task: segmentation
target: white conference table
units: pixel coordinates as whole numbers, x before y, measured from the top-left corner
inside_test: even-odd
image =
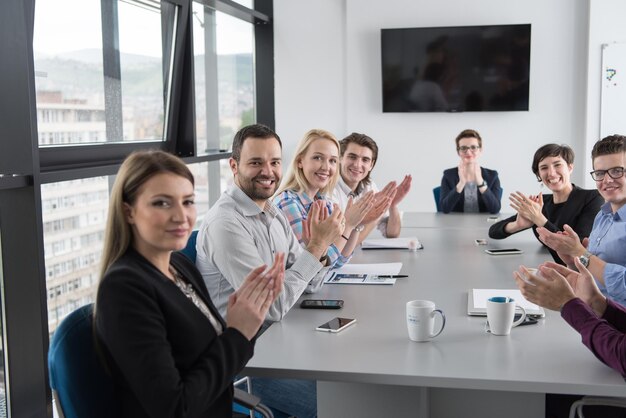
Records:
[[[488,228],[496,222],[496,219],[500,220],[510,217],[514,213],[502,214],[490,214],[486,213],[476,214],[472,214],[452,213],[448,214],[433,212],[407,212],[402,214],[402,224],[404,228],[426,228],[449,229],[484,229],[486,237]]]
[[[403,262],[402,273],[411,277],[397,280],[396,285],[326,285],[316,294],[302,296],[306,298],[344,299],[345,303],[342,310],[304,310],[295,306],[281,322],[273,324],[258,340],[254,356],[244,372],[253,376],[313,379],[318,381],[318,412],[320,417],[382,417],[390,414],[442,418],[462,416],[498,417],[544,417],[544,393],[562,393],[626,397],[626,384],[619,374],[603,364],[581,343],[580,336],[555,312],[549,311],[539,324],[514,328],[510,336],[494,336],[484,332],[485,318],[467,316],[467,290],[473,288],[516,288],[511,273],[521,264],[534,267],[551,257],[529,230],[500,241],[489,240],[487,247],[474,245],[474,238],[487,238],[486,215],[447,215],[451,221],[447,227],[439,227],[446,222],[440,214],[416,214],[412,219],[425,225],[430,218],[438,227],[403,228],[403,236],[417,236],[425,248],[416,252],[405,250],[360,250],[355,253],[352,263]],[[409,341],[405,321],[405,302],[416,299],[433,300],[447,316],[446,328],[440,336],[430,342],[420,343]],[[336,316],[357,318],[356,324],[337,334],[317,332],[314,327]],[[483,252],[486,247],[502,248],[514,246],[523,250],[521,255],[490,256]]]

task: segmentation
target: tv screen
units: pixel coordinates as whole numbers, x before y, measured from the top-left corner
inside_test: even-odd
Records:
[[[472,111],[528,111],[531,25],[527,24],[509,25],[381,29],[383,112],[449,112]]]

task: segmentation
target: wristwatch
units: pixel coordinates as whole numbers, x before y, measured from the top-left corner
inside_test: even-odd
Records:
[[[586,252],[582,255],[578,257],[579,262],[586,268],[588,267],[590,260],[590,258],[593,254],[588,251],[584,251]]]
[[[365,226],[366,225],[361,224],[357,226],[353,229],[357,232],[362,232],[364,230]]]
[[[486,181],[482,180],[484,181],[479,185],[476,187],[479,188],[487,186],[487,185]]]

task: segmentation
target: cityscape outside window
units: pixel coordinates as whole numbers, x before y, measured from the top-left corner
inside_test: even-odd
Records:
[[[161,20],[158,2],[139,3],[131,1],[118,1],[110,8],[111,17],[117,21],[117,33],[113,34],[114,27],[105,28],[110,32],[103,36],[102,9],[100,0],[49,0],[36,3],[34,37],[33,41],[37,106],[38,138],[40,146],[56,146],[67,144],[163,139],[164,102],[163,95]],[[95,300],[109,191],[109,178],[98,177],[44,185],[41,187],[49,330],[52,334],[63,318],[77,308]],[[118,39],[119,67],[111,73],[120,72],[118,77],[105,76],[103,39],[106,36]],[[114,121],[114,132],[107,132],[107,119]],[[142,31],[134,30],[140,21]],[[107,101],[105,95],[115,98]]]
[[[183,157],[196,175],[196,204],[201,218],[233,178],[227,161],[234,131],[258,118],[272,127],[274,123],[273,36],[272,0],[265,1],[253,12],[253,0],[10,0],[0,15],[0,26],[7,34],[0,43],[0,51],[5,59],[2,72],[8,82],[2,104],[13,111],[2,130],[7,138],[20,138],[5,149],[0,185],[2,208],[2,236],[6,245],[8,233],[13,236],[0,253],[0,416],[57,416],[47,377],[46,344],[61,322],[74,310],[95,300],[110,190],[117,165],[133,150],[155,148],[168,150]],[[192,16],[195,2],[214,5],[211,12],[200,7],[200,15]],[[257,95],[257,79],[262,88]]]
[[[116,6],[119,37],[120,80],[111,80],[104,76],[103,52],[101,8],[100,0],[50,0],[36,3],[34,37],[34,49],[39,146],[56,146],[67,144],[163,139],[163,64],[159,10],[149,6],[159,2],[118,1]],[[41,185],[49,333],[53,333],[62,320],[76,308],[94,301],[99,277],[99,269],[111,177],[95,177]],[[255,122],[254,53],[254,28],[252,24],[194,3],[194,40],[197,149],[200,156],[207,150],[230,149],[233,135],[241,126]],[[196,179],[196,204],[200,221],[209,208],[210,188],[215,198],[233,180],[227,159],[189,165]],[[109,108],[105,93],[110,88],[119,88],[121,108]],[[108,131],[112,112],[117,112],[121,122],[120,138]],[[141,31],[132,30],[141,21]]]
[[[230,149],[233,136],[241,127],[252,123],[256,120],[255,105],[254,29],[253,25],[198,3],[193,2],[193,20],[196,121],[197,148],[200,155],[208,150]]]
[[[36,3],[34,37],[33,41],[39,136],[39,146],[83,143],[142,140],[162,140],[164,128],[163,65],[161,34],[161,19],[158,1],[150,7],[132,1],[117,1],[111,11],[116,10],[117,34],[114,28],[107,28],[107,36],[103,37],[102,14],[100,0],[49,0]],[[119,66],[110,64],[105,75],[103,38],[119,39],[117,48],[110,46],[114,54],[119,53]],[[107,132],[105,121],[109,118],[109,129],[114,128],[112,132]],[[134,30],[140,20],[142,30]]]
[[[63,318],[80,306],[94,302],[99,276],[99,268],[109,197],[109,177],[96,177],[42,185],[41,189],[44,237],[44,253],[46,273],[49,333],[52,334]]]

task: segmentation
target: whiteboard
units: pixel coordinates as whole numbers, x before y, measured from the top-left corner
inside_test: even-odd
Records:
[[[614,134],[626,135],[626,43],[612,43],[602,45],[602,75],[601,98],[600,121],[600,138]]]

